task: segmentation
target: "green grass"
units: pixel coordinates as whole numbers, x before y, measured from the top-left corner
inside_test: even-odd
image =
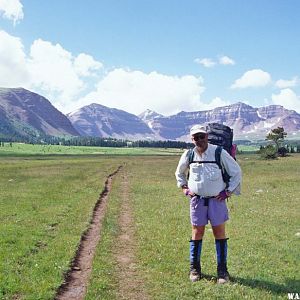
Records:
[[[93,208],[103,187],[106,176],[116,170],[121,162],[114,159],[80,158],[67,158],[35,159],[0,159],[0,246],[0,299],[52,299],[58,286],[62,283],[63,274],[68,268],[71,260],[75,252],[81,236],[89,224]]]
[[[146,290],[152,299],[287,299],[287,292],[298,292],[300,287],[299,280],[300,275],[299,250],[299,238],[295,234],[300,231],[299,217],[300,187],[299,183],[300,161],[300,155],[272,161],[264,161],[255,156],[239,156],[239,161],[243,170],[243,196],[231,198],[228,204],[230,211],[230,220],[227,226],[227,234],[229,238],[229,268],[232,278],[232,283],[223,286],[219,286],[215,284],[216,268],[214,239],[209,225],[204,238],[202,261],[202,268],[206,278],[195,284],[190,283],[188,278],[189,260],[189,246],[190,232],[188,199],[181,195],[180,191],[176,189],[174,174],[178,159],[173,157],[159,157],[155,158],[147,157],[136,159],[127,164],[131,184],[131,197],[134,201],[136,232],[138,244],[138,260],[139,272],[143,276]],[[105,251],[101,251],[101,261],[111,260],[109,244]],[[98,289],[98,299],[110,299]],[[113,272],[108,275],[106,280],[112,280]],[[95,289],[97,285],[91,284],[90,291]],[[110,290],[111,295],[117,292]],[[112,284],[111,289],[117,288]],[[99,259],[96,255],[95,262]]]
[[[49,145],[37,145],[21,143],[13,143],[11,147],[9,143],[5,143],[4,147],[0,147],[0,156],[21,156],[28,155],[26,156],[45,155],[92,155],[96,156],[103,155],[165,155],[171,155],[180,153],[183,151],[180,149],[166,148],[131,148],[123,147],[125,148],[111,147],[75,146]]]
[[[121,187],[121,174],[115,178],[112,185],[112,189],[109,195],[107,211],[102,226],[101,235],[101,239],[95,255],[90,283],[87,290],[86,300],[105,300],[103,299],[112,300],[117,299],[117,281],[116,277],[117,267],[113,253],[119,242],[116,240],[116,236],[118,236],[119,230],[118,217],[120,213],[121,203],[121,198],[120,196],[122,192]]]
[[[253,152],[257,152],[259,150],[259,146],[255,145],[238,145],[238,151],[241,151],[242,153]]]
[[[146,293],[153,299],[287,299],[287,292],[300,292],[299,238],[296,234],[300,232],[299,214],[300,194],[300,154],[271,161],[260,160],[257,155],[242,155],[237,158],[243,170],[243,183],[242,196],[229,199],[230,219],[226,228],[229,239],[229,270],[233,280],[229,285],[219,286],[215,284],[216,268],[214,238],[208,225],[203,244],[202,268],[206,278],[192,285],[188,280],[190,227],[188,199],[177,189],[174,174],[179,156],[75,156],[57,157],[49,156],[9,158],[0,157],[0,245],[0,298],[10,299],[14,296],[20,299],[51,299],[61,282],[63,273],[67,268],[74,253],[81,234],[87,227],[93,207],[103,186],[105,177],[124,162],[130,186],[130,195],[134,210],[135,235],[137,240],[137,266],[145,285]],[[121,173],[113,180],[113,189],[109,197],[108,208],[94,262],[93,269],[86,299],[116,299],[118,285],[117,278],[118,267],[113,259],[113,251],[117,244],[118,228],[117,222],[120,211]]]

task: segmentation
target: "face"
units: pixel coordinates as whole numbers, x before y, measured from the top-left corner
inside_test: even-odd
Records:
[[[196,146],[200,148],[205,148],[207,146],[208,142],[208,134],[206,133],[201,133],[203,132],[192,135],[192,141],[195,145]]]

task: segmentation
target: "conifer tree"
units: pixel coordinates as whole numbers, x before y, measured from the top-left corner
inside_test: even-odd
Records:
[[[280,147],[281,143],[285,140],[284,139],[287,135],[287,133],[285,132],[283,127],[277,127],[279,128],[272,129],[268,134],[266,137],[266,140],[273,141],[275,143],[277,151]]]

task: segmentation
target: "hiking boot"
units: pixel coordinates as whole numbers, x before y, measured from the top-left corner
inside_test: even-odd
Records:
[[[193,282],[197,281],[201,279],[201,267],[200,260],[202,245],[202,240],[190,240],[190,280]]]
[[[201,278],[201,271],[197,271],[196,269],[192,269],[190,272],[190,280],[193,282],[199,281]]]
[[[228,282],[229,282],[229,274],[227,269],[227,265],[225,264],[218,264],[217,271],[218,276],[217,283],[220,284],[224,284]]]

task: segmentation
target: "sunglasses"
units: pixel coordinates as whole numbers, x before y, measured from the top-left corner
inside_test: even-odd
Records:
[[[196,141],[205,139],[206,135],[205,133],[199,133],[193,136],[193,140]]]

